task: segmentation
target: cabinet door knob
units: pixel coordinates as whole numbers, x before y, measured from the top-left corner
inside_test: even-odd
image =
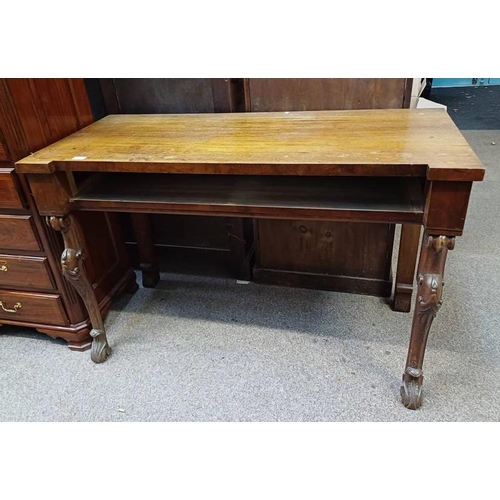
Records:
[[[17,313],[18,311],[18,309],[22,308],[22,304],[21,302],[17,302],[12,309],[7,308],[1,300],[0,302],[0,306],[3,311],[10,313]]]
[[[4,261],[0,260],[0,271],[7,272],[8,270],[7,261]]]

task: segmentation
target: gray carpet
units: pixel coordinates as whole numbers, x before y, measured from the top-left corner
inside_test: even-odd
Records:
[[[400,403],[399,388],[406,357],[412,315],[393,312],[384,299],[329,292],[236,284],[232,280],[167,274],[156,290],[141,289],[133,296],[123,296],[114,305],[105,323],[114,353],[104,365],[93,365],[87,353],[70,352],[63,343],[25,329],[3,326],[0,338],[0,421],[442,421],[498,421],[500,417],[500,248],[499,213],[500,191],[500,131],[470,131],[464,133],[487,167],[486,180],[474,186],[464,237],[458,238],[455,250],[449,254],[444,304],[434,323],[424,366],[425,402],[419,411],[406,410]]]

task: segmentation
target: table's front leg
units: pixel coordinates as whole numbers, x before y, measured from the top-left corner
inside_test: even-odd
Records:
[[[442,303],[443,279],[445,263],[448,250],[453,250],[455,243],[455,238],[441,235],[436,236],[425,234],[423,240],[417,277],[418,285],[416,301],[406,368],[403,377],[403,383],[401,389],[402,402],[408,409],[418,409],[422,403],[422,389],[423,375],[422,368],[429,331],[433,320]]]
[[[50,227],[62,234],[65,248],[61,257],[62,272],[68,281],[75,289],[82,299],[89,316],[92,327],[91,333],[93,340],[91,351],[91,359],[98,364],[104,362],[111,352],[107,340],[102,317],[92,285],[85,268],[84,257],[85,239],[78,220],[71,212],[70,200],[76,188],[71,172],[62,172],[50,171],[50,164],[46,165],[47,173],[28,174],[28,182],[38,210],[41,216],[45,216]]]
[[[64,242],[65,248],[61,257],[61,264],[63,274],[76,290],[81,297],[88,312],[92,326],[91,335],[93,339],[91,350],[91,359],[96,363],[101,363],[105,361],[111,352],[107,339],[105,331],[104,324],[94,291],[86,273],[84,263],[84,251],[83,253],[84,241],[82,231],[80,225],[74,215],[70,214],[63,217],[51,216],[47,217],[47,223],[55,230],[61,232]]]

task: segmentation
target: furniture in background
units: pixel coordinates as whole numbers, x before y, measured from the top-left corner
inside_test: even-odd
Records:
[[[92,360],[99,363],[105,361],[110,352],[102,318],[83,256],[87,231],[75,216],[82,211],[146,213],[166,213],[256,218],[414,225],[424,227],[417,278],[417,294],[409,347],[401,394],[405,406],[414,410],[422,405],[423,362],[429,330],[442,301],[444,268],[447,254],[463,231],[472,183],[483,179],[484,168],[445,111],[432,109],[420,110],[392,110],[295,112],[187,115],[122,115],[110,116],[16,163],[16,171],[27,176],[39,211],[56,231],[62,232],[65,244],[61,259],[63,273],[82,297],[92,320]],[[79,171],[90,174],[79,184],[74,177]]]
[[[90,335],[91,327],[89,316],[79,296],[61,275],[60,257],[63,247],[61,237],[47,227],[44,219],[40,217],[24,176],[14,172],[14,162],[90,124],[93,119],[83,79],[0,79],[0,323],[32,327],[52,337],[60,337],[66,340],[71,350],[84,350],[90,348],[92,339]],[[77,216],[85,234],[85,241],[81,242],[86,254],[86,268],[101,313],[105,314],[114,296],[123,290],[133,291],[136,287],[134,272],[131,267],[116,214],[96,213],[82,213]]]
[[[387,297],[391,295],[393,282],[391,270],[395,225],[326,221],[276,220],[256,220],[239,218],[193,217],[160,214],[131,216],[123,213],[129,246],[136,262],[143,269],[144,286],[154,286],[158,278],[158,254],[163,269],[181,271],[186,268],[209,266],[211,271],[243,280],[253,279],[258,282],[369,294]],[[107,114],[196,113],[353,109],[404,108],[409,106],[411,91],[411,79],[215,79],[112,79],[86,80],[95,116],[101,117]],[[409,227],[402,230],[402,250],[396,281],[394,306],[396,310],[409,312],[420,230]]]

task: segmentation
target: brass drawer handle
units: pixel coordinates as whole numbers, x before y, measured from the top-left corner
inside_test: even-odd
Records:
[[[4,260],[0,261],[0,271],[7,272],[8,270],[7,261],[2,261]]]
[[[18,302],[15,304],[13,309],[9,309],[5,307],[3,302],[1,300],[0,303],[0,307],[1,307],[3,311],[10,313],[17,313],[18,309],[22,308],[22,303],[20,302]]]

